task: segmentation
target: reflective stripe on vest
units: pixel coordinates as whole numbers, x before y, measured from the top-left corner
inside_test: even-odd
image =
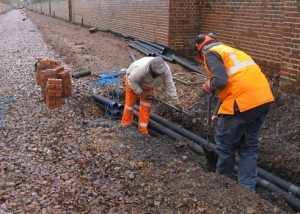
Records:
[[[143,128],[147,128],[148,123],[147,125],[147,123],[139,122],[139,126]]]
[[[231,68],[227,71],[227,75],[229,76],[234,74],[239,71],[243,68],[251,65],[255,65],[256,64],[253,60],[249,60],[249,61],[240,62],[236,64]]]
[[[125,104],[125,109],[132,111],[133,109],[134,108]]]
[[[238,107],[240,112],[244,112],[248,110],[256,107],[263,104],[274,101],[274,97],[273,96],[268,82],[266,78],[262,72],[259,67],[249,55],[237,49],[221,44],[213,47],[208,50],[213,51],[219,54],[223,62],[228,78],[226,86],[218,91],[218,96],[221,101],[222,99],[222,104],[219,109],[218,114],[233,115],[234,113],[234,103],[236,103]],[[209,67],[206,67],[208,74],[212,77],[213,72],[209,70]],[[233,75],[235,74],[241,74],[239,75]]]
[[[140,101],[140,105],[146,106],[147,107],[151,107],[151,103],[143,101]]]
[[[234,53],[225,51],[228,55],[230,59],[234,62],[235,65],[228,70],[227,71],[227,75],[229,76],[234,74],[239,71],[243,68],[247,66],[253,65],[257,64],[252,60],[244,61],[242,62],[238,59]]]

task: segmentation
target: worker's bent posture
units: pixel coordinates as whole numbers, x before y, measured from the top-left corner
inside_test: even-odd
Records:
[[[163,83],[167,93],[175,100],[175,105],[179,106],[179,102],[175,86],[173,81],[171,72],[169,67],[164,61],[161,57],[144,57],[132,63],[128,69],[126,75],[126,94],[125,103],[122,120],[121,122],[122,126],[131,126],[133,122],[133,107],[136,102],[137,96],[140,96],[140,107],[138,128],[141,133],[148,134],[148,124],[150,115],[151,103],[151,99],[149,99],[149,95],[153,95],[153,89]]]
[[[203,89],[209,93],[216,91],[222,103],[218,112],[218,124],[216,129],[215,138],[218,154],[217,173],[230,176],[233,170],[235,163],[235,153],[239,154],[238,171],[238,179],[241,186],[251,191],[255,190],[257,174],[257,165],[258,139],[261,126],[267,114],[270,104],[274,99],[268,81],[258,66],[249,55],[239,50],[216,41],[216,37],[208,35],[199,35],[196,39],[196,48],[198,55],[198,59],[204,64],[205,70],[209,77],[209,80],[203,84]]]

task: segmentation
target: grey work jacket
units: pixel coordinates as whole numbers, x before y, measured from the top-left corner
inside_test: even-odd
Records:
[[[169,67],[166,62],[168,69],[164,74],[160,75],[153,79],[149,71],[149,69],[150,61],[154,58],[152,57],[144,57],[132,63],[128,69],[127,72],[126,76],[127,76],[128,83],[132,90],[137,94],[138,94],[142,93],[143,89],[152,88],[159,86],[163,83],[167,93],[171,96],[173,100],[178,101],[178,97],[177,95],[176,88],[173,81],[171,72]]]

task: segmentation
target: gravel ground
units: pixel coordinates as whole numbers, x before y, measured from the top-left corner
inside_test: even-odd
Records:
[[[49,17],[31,13],[29,15],[36,25],[27,19],[24,11],[14,10],[0,16],[0,98],[13,97],[14,100],[5,105],[5,120],[0,132],[0,213],[174,213],[294,213],[282,200],[270,201],[263,199],[257,194],[247,192],[238,186],[234,180],[208,172],[205,168],[205,160],[191,152],[186,146],[187,142],[175,142],[165,137],[155,138],[139,134],[135,128],[124,130],[119,128],[119,123],[104,116],[90,97],[93,83],[97,75],[75,80],[73,84],[73,96],[65,101],[62,110],[48,110],[41,98],[40,90],[35,81],[34,64],[37,57],[63,59],[66,67],[75,71],[85,68],[95,68],[101,66],[100,72],[105,70],[129,66],[129,49],[126,42],[111,35],[100,33],[91,36],[86,29]],[[180,75],[184,70],[177,65],[171,65],[173,71]],[[190,105],[190,99],[186,98],[186,106]],[[184,94],[184,89],[179,89],[179,94]],[[43,31],[43,39],[39,31]],[[47,45],[44,39],[52,46]]]

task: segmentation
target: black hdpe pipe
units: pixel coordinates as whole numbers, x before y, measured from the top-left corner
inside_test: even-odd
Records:
[[[209,149],[217,153],[216,147],[215,144],[208,143],[206,140],[199,136],[191,132],[180,125],[178,124],[173,123],[157,115],[158,114],[151,113],[150,116],[150,118],[159,123],[169,128],[179,134],[193,141],[194,141],[200,145]],[[137,109],[137,105],[133,108]]]
[[[119,106],[119,104],[118,103],[104,97],[96,94],[92,94],[92,97],[97,101],[104,106],[107,106],[105,107],[109,106],[110,108],[118,110]]]
[[[194,151],[199,154],[203,154],[202,148],[199,146],[200,145],[204,146],[211,149],[212,150],[217,153],[216,148],[214,144],[210,144],[204,139],[187,130],[181,126],[173,123],[153,113],[151,113],[150,120],[152,121],[156,121],[160,126],[164,126],[166,130],[169,128],[173,130],[177,134],[181,134],[182,136],[194,141],[199,145],[194,145],[192,143],[190,146],[193,150]],[[259,186],[260,186],[270,191],[278,193],[286,193],[285,191],[276,185],[260,177],[260,175],[259,174],[257,181]],[[300,200],[293,195],[289,194],[285,194],[284,198],[295,210],[300,211]],[[138,106],[134,106],[134,108],[137,115],[138,107]],[[160,132],[164,131],[161,128],[161,127],[157,127]],[[272,177],[274,177],[275,176],[270,173],[267,174]],[[175,139],[174,135],[172,139]]]
[[[150,118],[149,122],[149,126],[150,130],[154,130],[154,131],[164,135],[166,135],[175,140],[181,141],[180,140],[186,139],[185,137],[179,134],[165,126],[162,125],[154,120]],[[188,143],[189,146],[195,153],[200,154],[204,154],[204,152],[201,146],[190,141]],[[135,106],[134,115],[138,117],[138,106]]]
[[[152,119],[167,127],[168,127],[173,130],[187,138],[196,142],[202,146],[206,147],[213,151],[217,154],[216,145],[214,144],[209,143],[203,138],[193,133],[188,130],[177,124],[175,124],[163,118],[156,114],[152,113],[151,114],[151,119]],[[259,176],[264,178],[286,190],[287,191],[299,196],[299,192],[300,188],[292,183],[288,182],[281,178],[259,167],[257,167],[258,173]]]
[[[258,186],[259,186],[272,192],[278,193],[282,193],[283,196],[285,201],[292,207],[297,211],[300,211],[300,200],[293,195],[288,193],[279,187],[275,185],[269,181],[258,176],[257,178],[257,182]]]
[[[214,144],[208,143],[207,140],[206,140],[199,136],[182,127],[182,126],[171,122],[163,118],[156,114],[152,113],[151,114],[150,119],[151,117],[152,124],[156,122],[161,125],[159,126],[155,126],[154,124],[154,128],[159,127],[159,128],[155,130],[159,131],[162,125],[163,126],[168,127],[172,130],[177,134],[177,133],[189,139],[194,141],[200,145],[208,148],[215,152],[217,155],[216,145]],[[266,179],[287,191],[299,196],[299,187],[289,182],[288,182],[281,178],[259,167],[257,167],[258,173],[259,176]],[[106,104],[108,99],[104,98],[99,98],[102,96],[97,95],[93,95],[102,101],[102,103]],[[178,140],[179,138],[178,136],[174,137],[173,133],[170,134],[165,133],[173,139],[177,138]],[[139,111],[138,106],[134,106],[135,110]],[[117,106],[113,104],[115,108],[119,107]]]
[[[122,114],[122,112],[120,110],[112,108],[108,106],[101,104],[97,104],[104,110],[102,111],[107,111],[108,114],[113,117],[117,118],[121,118]]]
[[[89,70],[84,70],[86,71],[77,72],[73,74],[72,73],[72,77],[78,79],[78,78],[87,76],[91,75],[91,71]]]
[[[172,58],[161,54],[156,54],[156,56],[160,56],[161,57],[165,60],[169,62],[173,63],[176,61]]]
[[[143,47],[152,51],[152,52],[162,54],[163,52],[163,51],[154,47],[144,43],[140,41],[135,41],[134,43],[139,45]]]
[[[161,50],[162,52],[163,53],[165,49],[166,48],[162,46],[157,44],[153,43],[152,42],[141,39],[137,40],[140,41],[151,46],[155,47],[157,49]]]
[[[174,56],[171,57],[176,61],[176,62],[185,67],[188,68],[193,71],[197,73],[202,76],[207,78],[207,75],[201,70],[195,67],[189,63],[182,59],[181,59],[178,57],[174,55]]]
[[[168,135],[170,137],[175,140],[183,140],[184,138],[184,137],[176,133],[168,128],[165,127],[155,121],[150,119],[149,122],[149,128],[154,130],[154,131]],[[136,110],[132,111],[137,118],[139,116],[139,112]]]
[[[155,121],[150,119],[149,121],[149,125],[150,129],[153,129],[154,133],[159,133],[164,134],[175,140],[182,140],[185,138],[168,128],[163,126]],[[110,104],[114,110],[115,111],[111,111],[116,113],[117,114],[113,116],[120,116],[119,113],[122,114],[122,109],[123,111],[124,106],[97,94],[92,94],[93,98],[97,101],[100,102],[100,107],[105,110],[107,107],[107,103],[111,103]],[[139,117],[139,113],[138,110],[133,110],[134,116]]]
[[[194,151],[195,153],[200,155],[204,155],[204,152],[202,148],[199,144],[191,142],[191,141],[188,142],[189,144],[190,149]]]
[[[134,42],[154,53],[154,55],[159,56],[165,60],[169,62],[173,63],[176,61],[171,57],[170,57],[163,55],[163,51],[162,51],[151,46],[143,43],[144,42],[137,41],[139,42]]]
[[[293,195],[289,193],[288,193],[284,190],[271,182],[269,180],[262,178],[259,176],[257,176],[257,186],[261,187],[261,188],[269,190],[269,191],[281,194],[286,202],[297,211],[300,211],[300,200]],[[237,174],[238,168],[238,167],[236,164],[234,167],[234,170]]]
[[[138,45],[133,43],[130,43],[129,46],[139,51],[145,55],[148,56],[150,56],[154,54],[149,52],[149,51]]]
[[[275,184],[287,191],[292,193],[298,197],[300,197],[300,187],[293,184],[289,182],[288,182],[281,178],[270,173],[263,169],[259,167],[257,168],[258,172],[258,175]]]
[[[216,147],[214,144],[210,144],[204,139],[187,130],[179,125],[173,123],[153,113],[151,113],[151,118],[161,124],[172,129],[183,136],[211,149],[212,150],[217,153]],[[259,186],[263,187],[268,190],[273,191],[271,192],[281,193],[285,192],[285,191],[276,185],[270,182],[270,181],[274,181],[278,180],[278,178],[283,182],[288,183],[282,179],[262,169],[258,167],[258,175],[259,175],[257,181]],[[293,196],[295,195],[285,194],[284,198],[292,207],[298,211],[300,211],[300,200],[295,197]],[[264,171],[264,176],[268,175],[269,181],[266,180],[260,177],[264,177],[259,172],[261,172]],[[189,146],[193,149],[193,150],[197,152],[197,148]],[[295,185],[290,184],[289,187],[293,185],[295,189]],[[268,182],[268,185],[265,185],[266,182]],[[201,151],[197,153],[201,154]],[[265,180],[266,181],[264,183],[263,180]],[[290,190],[286,189],[284,189],[288,191]]]
[[[160,137],[161,135],[162,134],[151,129],[149,129],[149,134],[152,136],[156,137]],[[138,122],[134,120],[133,123],[134,126],[138,127]]]
[[[130,55],[132,62],[136,61],[136,59],[135,55],[131,52],[130,51]]]
[[[156,50],[153,49],[148,46],[147,46],[142,43],[138,43],[134,42],[134,44],[144,49],[148,52],[153,56],[156,54]]]

